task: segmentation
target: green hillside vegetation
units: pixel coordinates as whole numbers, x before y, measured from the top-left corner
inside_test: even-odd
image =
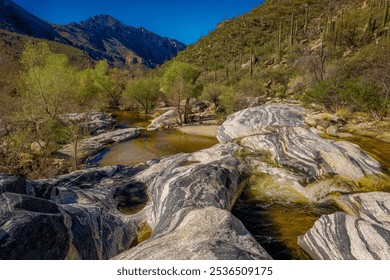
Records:
[[[332,111],[340,107],[347,107],[351,110],[368,112],[381,119],[388,114],[388,98],[390,82],[389,69],[390,34],[389,29],[389,1],[381,0],[362,1],[334,0],[327,1],[311,0],[302,1],[294,0],[269,1],[243,16],[222,22],[215,30],[195,44],[190,46],[178,56],[177,60],[189,63],[199,68],[202,73],[200,82],[206,83],[210,82],[234,86],[237,100],[250,96],[280,98],[293,98],[302,100],[308,103],[312,102],[319,103]]]

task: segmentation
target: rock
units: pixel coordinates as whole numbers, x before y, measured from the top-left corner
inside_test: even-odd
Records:
[[[178,114],[176,109],[171,109],[152,121],[150,125],[147,128],[147,130],[151,131],[166,127],[172,126],[178,124]]]
[[[348,195],[342,195],[339,202],[347,213],[343,212],[336,212],[335,214],[322,216],[306,234],[298,238],[298,243],[309,255],[315,259],[334,260],[390,260],[390,193],[373,192]]]
[[[245,176],[245,168],[234,155],[239,147],[234,144],[221,144],[212,148],[195,153],[191,155],[181,154],[155,161],[150,162],[151,166],[136,176],[136,180],[143,182],[149,189],[152,213],[148,220],[148,224],[152,227],[153,233],[150,239],[114,258],[117,259],[270,259],[270,257],[238,220],[229,212],[241,191],[241,181]]]
[[[337,127],[334,125],[329,126],[326,130],[326,133],[331,136],[338,137],[339,132]]]
[[[351,138],[356,137],[352,134],[348,133],[337,133],[336,137],[341,138]]]
[[[44,151],[43,150],[47,145],[48,144],[44,141],[41,141],[41,140],[37,142],[33,142],[30,147],[31,151],[35,154],[40,154]]]
[[[23,177],[19,177],[5,174],[0,174],[0,194],[5,192],[23,194],[27,194],[28,190],[26,188],[26,181]]]
[[[127,128],[125,129],[120,129],[105,133],[99,135],[94,137],[81,140],[77,145],[77,154],[78,158],[84,160],[91,157],[95,155],[104,149],[108,144],[124,142],[140,136],[140,129],[136,128]],[[68,144],[58,151],[60,153],[74,158],[74,144]]]
[[[317,127],[318,124],[316,119],[308,117],[306,118],[305,119],[305,123],[312,127],[315,127],[313,128]]]
[[[106,259],[115,257],[115,259],[271,259],[268,254],[245,228],[230,212],[243,187],[242,183],[247,174],[247,169],[235,155],[239,148],[237,144],[228,143],[191,154],[180,154],[161,159],[151,160],[137,168],[116,166],[83,170],[51,179],[28,181],[8,175],[0,175],[0,221],[6,221],[0,223],[0,259]],[[140,224],[146,223],[150,226],[153,232],[150,238],[133,248],[129,248],[137,238]]]
[[[382,168],[379,162],[362,152],[357,145],[341,141],[338,142],[321,138],[316,134],[305,128],[302,114],[303,109],[286,105],[265,105],[247,109],[228,117],[227,121],[218,130],[217,138],[222,142],[226,142],[240,139],[241,146],[252,151],[267,151],[271,153],[272,157],[280,166],[291,169],[305,176],[309,182],[313,180],[319,180],[326,176],[331,176],[338,175],[350,180],[358,180],[367,175],[374,174],[382,174]]]
[[[183,219],[174,231],[170,231],[159,237],[155,237],[128,251],[114,258],[117,260],[128,260],[135,259],[146,260],[150,259],[157,260],[164,260],[168,259],[175,260],[235,260],[250,260],[271,259],[265,251],[253,238],[238,219],[233,216],[230,212],[213,207],[206,207],[201,209],[195,209],[183,217]]]
[[[252,135],[261,134],[274,131],[278,128],[283,127],[304,127],[303,118],[303,109],[299,107],[273,104],[268,104],[260,106],[249,108],[241,111],[229,116],[225,122],[219,128],[217,135],[218,140],[222,143],[226,143],[236,139]]]
[[[59,116],[63,123],[76,125],[83,129],[87,130],[91,135],[97,135],[108,131],[112,129],[115,122],[115,120],[111,115],[107,115],[103,113],[99,112],[94,112],[90,113],[73,113]]]
[[[191,113],[200,113],[205,112],[208,107],[209,106],[205,103],[197,99],[193,98],[191,98],[189,104],[191,109]]]
[[[137,235],[137,214],[132,216],[124,215],[116,209],[120,203],[114,200],[115,193],[124,189],[143,184],[134,181],[133,176],[138,170],[128,167],[108,167],[106,168],[85,170],[47,180],[28,181],[7,175],[0,175],[1,192],[0,197],[0,259],[108,259],[129,248]]]

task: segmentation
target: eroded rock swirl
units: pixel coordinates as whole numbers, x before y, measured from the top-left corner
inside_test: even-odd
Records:
[[[152,237],[135,248],[123,253],[114,259],[270,259],[269,255],[255,240],[238,219],[231,214],[230,210],[240,192],[241,182],[245,175],[245,168],[234,154],[239,147],[234,144],[223,144],[192,154],[184,154],[166,158],[152,164],[151,167],[136,175],[136,179],[148,186],[153,203],[151,215],[148,220],[153,229]]]
[[[137,235],[137,215],[130,217],[124,215],[117,210],[118,203],[114,199],[115,193],[133,188],[137,184],[132,177],[139,170],[132,168],[112,167],[84,170],[54,179],[34,181],[27,181],[21,178],[0,174],[0,259],[107,259],[116,255],[129,247]],[[133,203],[139,203],[136,197]]]
[[[386,260],[390,259],[390,193],[374,192],[349,195],[344,195],[339,199],[342,206],[349,214],[342,212],[336,212],[335,214],[322,216],[308,232],[304,235],[299,237],[298,241],[299,245],[303,248],[315,259],[350,260]]]

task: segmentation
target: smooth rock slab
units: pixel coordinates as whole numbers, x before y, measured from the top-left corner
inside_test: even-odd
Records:
[[[196,209],[186,214],[175,229],[175,230],[147,241],[132,250],[127,251],[114,258],[115,260],[146,259],[203,260],[213,259],[226,260],[271,259],[268,254],[254,239],[238,219],[233,216],[229,211],[223,210],[213,207],[208,207],[200,209]]]
[[[217,137],[220,142],[228,142],[237,141],[243,148],[255,151],[266,151],[271,153],[274,160],[282,167],[294,170],[296,172],[306,176],[309,183],[315,180],[321,179],[325,176],[333,176],[338,175],[350,180],[358,180],[367,175],[381,174],[383,170],[379,162],[362,152],[357,145],[346,142],[340,142],[324,139],[319,136],[311,130],[305,128],[304,115],[305,111],[301,108],[297,106],[278,104],[268,104],[243,110],[228,117],[227,121],[222,124],[218,130]]]
[[[311,256],[315,259],[334,260],[390,260],[390,193],[375,192],[373,193],[365,193],[341,196],[339,203],[346,212],[336,212],[335,214],[322,216],[306,234],[298,238],[298,244]]]
[[[149,188],[151,214],[148,218],[148,224],[153,228],[153,233],[150,239],[116,257],[116,259],[267,259],[271,258],[244,227],[229,211],[241,192],[243,179],[246,178],[246,168],[235,155],[239,145],[230,143],[217,145],[211,148],[191,154],[181,154],[149,162],[150,167],[136,175],[136,180],[144,183]]]
[[[109,132],[104,133],[90,138],[84,139],[80,141],[77,146],[77,154],[78,158],[84,160],[95,155],[100,152],[109,144],[124,142],[140,136],[140,129],[136,128],[126,128],[124,129],[120,129]],[[65,146],[59,150],[60,153],[74,158],[74,144],[70,144]]]
[[[0,175],[0,259],[108,259],[128,249],[137,236],[138,226],[138,216],[144,213],[131,216],[126,216],[118,211],[118,206],[121,202],[113,199],[118,192],[125,192],[133,187],[138,187],[140,183],[131,178],[140,170],[121,167],[107,167],[105,168],[84,170],[49,180],[26,181],[20,178],[7,175]]]
[[[115,119],[110,115],[105,114],[100,112],[93,112],[91,113],[73,113],[62,115],[61,114],[60,118],[64,123],[76,125],[83,129],[88,131],[92,135],[97,135],[108,131],[112,129],[115,122]]]
[[[362,152],[357,145],[348,142],[328,140],[321,137],[309,130],[302,127],[285,127],[283,128],[277,128],[274,132],[246,137],[241,140],[241,145],[252,150],[263,150],[271,152],[272,156],[278,164],[284,167],[291,168],[307,176],[308,181],[315,179],[320,179],[324,176],[329,176],[338,175],[350,180],[358,180],[367,175],[381,174],[383,170],[379,162]]]
[[[236,139],[253,135],[264,134],[274,131],[278,128],[285,127],[304,127],[303,109],[297,106],[277,104],[269,104],[250,108],[241,111],[229,116],[225,122],[220,126],[217,135],[218,140],[222,143],[230,142]]]

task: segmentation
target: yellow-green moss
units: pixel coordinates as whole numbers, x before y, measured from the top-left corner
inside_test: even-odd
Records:
[[[250,177],[248,183],[248,187],[246,190],[247,194],[250,199],[253,199],[266,202],[273,202],[296,203],[308,203],[309,200],[305,194],[296,188],[293,183],[274,176],[262,173],[256,173]]]
[[[143,223],[139,225],[138,235],[136,240],[137,244],[137,245],[149,239],[152,233],[152,229],[151,228],[147,222],[143,222]]]
[[[270,151],[262,150],[257,150],[253,151],[248,149],[240,149],[236,152],[236,156],[242,160],[247,160],[251,158],[255,159],[260,162],[263,162],[273,167],[277,167],[277,164],[272,155]]]

